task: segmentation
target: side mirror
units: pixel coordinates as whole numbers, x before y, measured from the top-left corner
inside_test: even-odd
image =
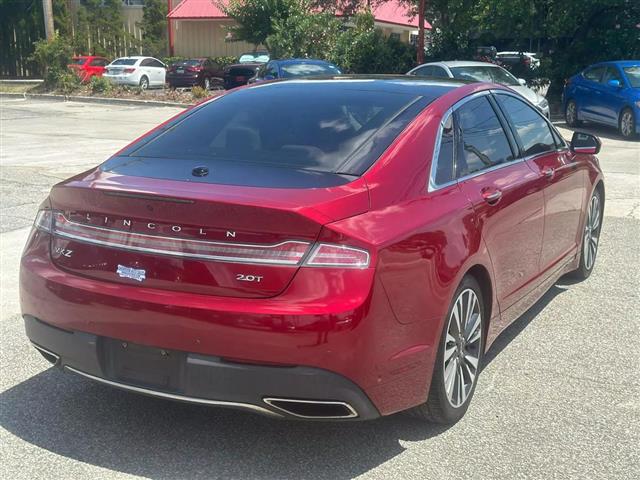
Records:
[[[621,86],[620,81],[616,79],[609,79],[607,83],[608,86],[614,88],[620,88]]]
[[[599,153],[601,148],[601,142],[599,138],[593,135],[585,133],[579,132],[574,132],[570,145],[571,151],[575,153],[586,154],[590,154],[594,155]]]
[[[519,78],[517,79],[519,84],[523,86],[526,86],[527,83],[525,79],[521,78]]]

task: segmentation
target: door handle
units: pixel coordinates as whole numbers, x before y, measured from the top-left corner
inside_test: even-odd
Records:
[[[502,191],[497,189],[484,189],[481,194],[484,201],[490,205],[494,205],[498,203],[502,196]]]
[[[551,179],[553,178],[555,174],[555,170],[553,168],[547,167],[542,170],[542,172],[547,179]]]

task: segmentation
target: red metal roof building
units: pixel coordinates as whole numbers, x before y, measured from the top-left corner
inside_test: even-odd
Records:
[[[252,50],[255,46],[242,42],[228,42],[226,27],[234,25],[232,21],[219,6],[219,0],[169,0],[170,11],[168,15],[170,47],[171,55],[188,56],[222,56],[227,55],[236,56],[248,50]],[[392,0],[381,4],[372,10],[377,27],[383,30],[386,35],[394,35],[404,41],[410,41],[412,35],[417,35],[418,23],[417,16],[404,4],[396,0]],[[425,28],[430,29],[431,25],[425,21]]]

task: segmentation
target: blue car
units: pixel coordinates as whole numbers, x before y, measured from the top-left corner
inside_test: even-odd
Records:
[[[640,60],[605,62],[595,64],[569,79],[563,93],[563,106],[567,124],[571,127],[579,126],[583,120],[616,127],[624,138],[629,139],[640,133]]]
[[[339,75],[342,73],[338,67],[332,63],[321,60],[311,59],[288,59],[284,60],[272,60],[260,67],[255,76],[250,79],[248,83],[256,83],[268,80],[309,76],[318,76],[326,75],[330,76]]]

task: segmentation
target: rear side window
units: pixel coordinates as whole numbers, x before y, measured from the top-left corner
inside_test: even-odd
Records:
[[[605,67],[593,67],[586,70],[583,75],[587,80],[595,82],[600,82],[600,81],[605,70]]]
[[[217,163],[249,163],[323,172],[361,172],[373,163],[395,137],[417,113],[403,114],[422,99],[421,108],[429,101],[412,93],[370,91],[360,87],[336,89],[332,84],[305,82],[298,86],[278,84],[264,88],[251,88],[231,93],[209,103],[198,109],[170,129],[146,143],[131,155],[139,157],[155,157],[176,159],[199,159],[214,168]],[[350,170],[340,170],[347,163]]]
[[[433,74],[433,67],[431,66],[424,66],[426,67],[421,67],[415,70],[412,74],[416,76],[432,76]]]
[[[453,115],[449,115],[442,125],[442,131],[437,159],[437,167],[435,177],[435,181],[438,186],[452,181],[455,179],[454,166],[454,157],[455,145],[454,130]]]
[[[517,98],[508,95],[498,94],[496,97],[498,102],[514,129],[522,147],[524,156],[529,156],[554,150],[556,149],[556,144],[550,128],[548,124],[536,110]]]
[[[485,95],[469,101],[461,106],[456,112],[461,133],[461,138],[457,163],[457,172],[459,178],[502,163],[509,162],[515,158],[505,133],[496,114]]]

